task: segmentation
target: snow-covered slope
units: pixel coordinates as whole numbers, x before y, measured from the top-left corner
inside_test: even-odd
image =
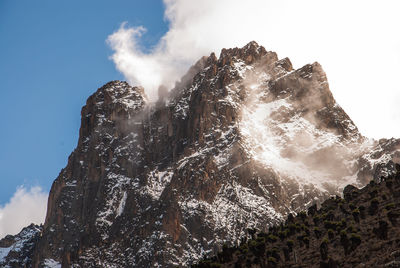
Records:
[[[375,168],[380,164],[399,157],[399,140],[371,141],[362,136],[351,120],[336,102],[330,92],[326,76],[319,63],[309,64],[295,71],[287,58],[279,60],[276,53],[267,51],[254,41],[242,48],[223,49],[219,58],[213,54],[198,61],[170,93],[169,97],[147,105],[143,89],[118,81],[108,83],[91,96],[82,110],[82,120],[78,145],[52,187],[44,230],[35,250],[34,263],[36,267],[47,266],[51,263],[77,267],[151,267],[186,266],[207,254],[211,254],[228,241],[236,243],[252,228],[266,230],[270,224],[279,222],[289,213],[338,193],[346,183],[363,184],[373,177]],[[377,178],[380,172],[390,172],[390,168],[380,166]]]

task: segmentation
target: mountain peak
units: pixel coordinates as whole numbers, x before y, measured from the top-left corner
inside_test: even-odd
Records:
[[[204,255],[216,252],[227,240],[238,244],[248,228],[263,230],[272,224],[279,223],[288,213],[297,211],[337,193],[348,183],[360,185],[373,176],[377,165],[395,156],[397,151],[396,142],[384,141],[378,144],[363,138],[350,118],[336,102],[331,94],[325,73],[317,62],[295,70],[288,58],[279,59],[276,55],[253,41],[241,48],[222,49],[219,59],[214,53],[199,60],[166,96],[166,88],[160,88],[161,101],[155,105],[147,105],[143,88],[130,86],[125,82],[113,81],[98,89],[88,100],[82,111],[82,121],[78,146],[68,159],[68,163],[54,182],[49,197],[49,205],[43,232],[34,255],[35,268],[50,262],[67,266],[108,266],[126,267],[187,266]]]
[[[246,64],[251,64],[257,61],[268,53],[273,53],[275,58],[277,59],[277,57],[275,53],[271,52],[267,52],[265,48],[261,46],[259,46],[254,40],[243,47],[241,48],[222,49],[221,52],[219,60],[220,65],[224,65],[232,61],[233,57],[237,60],[241,60]]]
[[[114,81],[109,82],[100,88],[91,96],[88,98],[87,105],[92,102],[98,106],[102,106],[105,108],[109,106],[109,108],[113,109],[113,105],[117,103],[126,106],[127,109],[132,109],[137,110],[141,108],[147,100],[147,97],[142,87],[132,87],[125,81],[114,80]]]
[[[108,83],[101,87],[92,95],[88,99],[81,112],[81,124],[79,144],[88,139],[94,132],[99,131],[103,128],[120,128],[126,125],[120,122],[130,119],[141,112],[144,108],[148,99],[142,87],[132,87],[127,82],[115,80]]]

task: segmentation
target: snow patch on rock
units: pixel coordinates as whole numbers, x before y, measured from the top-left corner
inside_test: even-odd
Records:
[[[158,200],[160,197],[165,188],[170,182],[174,172],[170,170],[160,171],[157,169],[155,169],[148,174],[147,179],[146,192],[150,195],[151,195],[153,199]]]
[[[61,264],[59,262],[52,259],[45,259],[44,263],[43,264],[45,268],[61,268]]]

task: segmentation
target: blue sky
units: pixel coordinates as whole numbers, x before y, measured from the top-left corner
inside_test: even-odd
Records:
[[[20,185],[31,186],[40,185],[45,191],[49,190],[53,181],[67,162],[68,156],[76,146],[80,124],[80,111],[86,100],[99,87],[110,80],[125,79],[115,68],[114,64],[108,57],[113,53],[105,41],[110,34],[119,28],[122,22],[127,21],[130,26],[145,25],[148,31],[142,40],[143,47],[151,47],[168,29],[163,17],[163,1],[150,0],[144,1],[135,0],[95,1],[64,1],[44,0],[38,1],[24,0],[1,0],[0,5],[0,112],[2,116],[0,131],[0,205],[6,203]]]

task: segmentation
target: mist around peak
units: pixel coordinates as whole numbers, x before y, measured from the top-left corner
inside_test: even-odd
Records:
[[[210,1],[164,0],[165,10],[164,18],[170,28],[153,47],[144,49],[141,41],[146,32],[145,25],[129,25],[126,21],[121,27],[108,37],[107,41],[114,53],[111,57],[118,69],[131,85],[144,87],[151,102],[156,102],[159,85],[164,85],[170,90],[191,65],[202,56],[208,55],[214,50],[217,54],[224,48],[241,47],[253,40],[293,60],[296,68],[317,60],[322,64],[329,75],[332,91],[340,105],[346,110],[365,136],[378,139],[384,137],[396,137],[400,131],[398,120],[400,116],[397,106],[400,98],[396,79],[400,65],[396,60],[400,54],[396,48],[399,38],[392,34],[399,23],[399,18],[394,12],[399,9],[397,1],[390,1],[383,5],[379,5],[374,1],[353,1],[349,3],[341,0],[327,3],[315,0],[304,2],[289,0],[274,2],[259,0],[242,1],[236,0]],[[373,20],[378,14],[383,14],[379,19]],[[354,100],[360,98],[364,101],[355,103]],[[357,13],[357,21],[353,18]]]

